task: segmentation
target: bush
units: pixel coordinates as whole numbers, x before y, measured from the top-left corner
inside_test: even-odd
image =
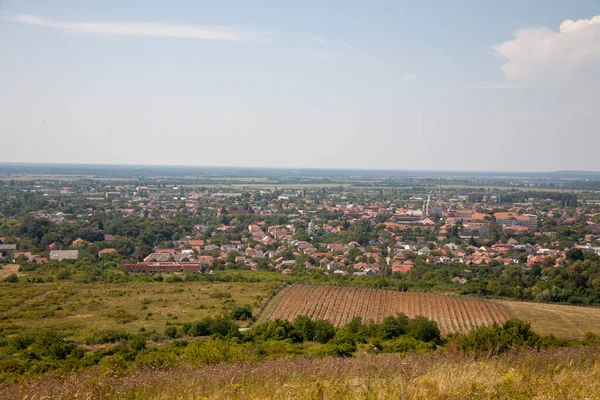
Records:
[[[115,319],[118,323],[125,324],[138,319],[138,317],[134,314],[128,312],[120,308],[118,308],[114,311],[110,312],[104,314],[106,317]]]
[[[60,268],[56,275],[56,279],[61,280],[66,280],[71,279],[72,276],[70,271],[69,270],[65,268]]]
[[[600,335],[594,333],[590,331],[587,331],[584,335],[584,344],[589,345],[600,345]]]
[[[103,374],[109,376],[121,376],[125,375],[128,369],[129,364],[121,354],[115,354],[104,357],[100,360],[100,369]]]
[[[382,339],[392,339],[407,333],[409,328],[410,322],[409,318],[403,314],[398,314],[396,317],[390,316],[384,318],[379,328]]]
[[[173,365],[176,363],[177,357],[172,351],[164,350],[157,350],[142,352],[138,354],[135,360],[135,365],[139,367],[146,368],[165,368]]]
[[[410,321],[409,333],[416,339],[425,342],[441,343],[441,333],[436,322],[428,319],[424,317],[419,316]]]
[[[452,344],[464,352],[479,355],[485,354],[489,356],[501,354],[511,349],[524,348],[539,348],[541,345],[541,339],[536,333],[532,331],[529,323],[514,319],[505,322],[504,326],[495,325],[488,327],[481,327],[465,335],[458,335],[452,338]]]
[[[293,323],[294,328],[298,334],[302,337],[303,341],[313,341],[315,333],[315,325],[313,321],[308,317],[304,315],[298,315]]]
[[[198,336],[207,336],[217,334],[222,336],[235,335],[239,330],[237,324],[225,317],[206,317],[201,320],[190,324],[186,323],[182,326],[183,331],[191,336],[197,337]]]
[[[406,353],[412,351],[420,351],[418,350],[428,351],[435,350],[437,345],[433,342],[425,342],[418,340],[411,336],[402,336],[389,341],[383,343],[382,348],[383,351],[389,353]]]
[[[130,346],[133,350],[138,352],[143,350],[146,349],[146,344],[145,339],[141,336],[134,336],[130,343]]]
[[[90,345],[95,345],[109,343],[115,343],[121,341],[130,340],[132,336],[127,333],[121,331],[111,330],[102,330],[104,331],[99,331],[90,336],[85,339],[85,344]]]
[[[165,328],[165,335],[169,338],[173,339],[177,337],[178,335],[178,331],[176,326],[170,325]]]
[[[335,336],[335,328],[331,322],[324,320],[317,320],[314,324],[314,341],[315,341],[325,344]]]
[[[339,330],[336,334],[334,338],[329,341],[322,349],[320,353],[321,357],[322,356],[351,357],[356,350],[356,344],[352,336],[348,332],[343,330]]]
[[[14,283],[18,283],[19,281],[17,274],[13,273],[9,275],[4,279],[4,282]]]
[[[251,319],[252,319],[252,311],[250,305],[246,305],[242,307],[234,307],[230,313],[230,317],[231,319],[239,321],[239,320],[244,321]]]
[[[275,319],[264,324],[256,325],[249,331],[247,333],[245,337],[253,341],[262,341],[273,340],[277,341],[290,340],[294,343],[298,343],[303,341],[303,336],[295,329],[295,325],[286,320],[280,319]]]
[[[217,364],[223,362],[237,362],[244,361],[250,358],[250,352],[242,345],[229,340],[215,339],[208,340],[200,340],[189,344],[183,351],[184,358],[197,365],[210,364]]]

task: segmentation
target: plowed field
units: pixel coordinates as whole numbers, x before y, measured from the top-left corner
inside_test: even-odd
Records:
[[[354,287],[294,285],[282,290],[265,309],[260,321],[271,320],[277,318],[292,320],[299,315],[306,315],[312,319],[325,319],[340,327],[358,315],[364,321],[373,320],[380,323],[385,316],[403,313],[410,317],[424,316],[437,322],[443,334],[469,331],[480,326],[503,322],[509,318],[509,314],[503,305],[487,301],[440,294],[395,291]]]

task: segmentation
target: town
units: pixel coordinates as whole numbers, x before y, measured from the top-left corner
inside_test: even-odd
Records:
[[[600,249],[600,204],[593,199],[593,192],[574,192],[446,185],[387,187],[353,185],[354,181],[346,178],[343,185],[301,185],[215,184],[205,186],[155,179],[143,184],[116,179],[112,181],[85,179],[67,181],[53,180],[6,180],[0,188],[3,219],[0,249],[5,262],[20,267],[21,272],[39,270],[41,275],[53,280],[59,269],[70,275],[78,274],[74,265],[87,265],[88,272],[83,281],[98,279],[107,269],[133,274],[210,274],[223,270],[271,271],[285,275],[306,276],[346,276],[348,280],[368,277],[395,278],[407,285],[445,286],[454,285],[457,291],[531,299],[583,303],[596,301],[594,287],[600,284],[600,278],[590,278],[576,286],[564,279],[561,271],[573,261],[597,260]],[[14,218],[24,222],[15,230]],[[11,280],[20,274],[13,266]],[[595,272],[579,271],[578,276]]]

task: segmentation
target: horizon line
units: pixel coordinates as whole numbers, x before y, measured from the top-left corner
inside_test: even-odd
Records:
[[[178,168],[241,169],[291,170],[318,170],[341,171],[360,171],[383,172],[436,172],[473,173],[522,174],[531,173],[536,174],[569,173],[596,173],[600,174],[600,170],[586,170],[570,169],[548,170],[479,170],[457,169],[404,169],[382,168],[355,168],[333,167],[302,167],[280,166],[235,166],[231,165],[227,166],[211,165],[163,164],[105,163],[67,162],[58,162],[0,161],[0,165],[44,165],[77,166],[86,166],[141,167],[152,168],[157,167]]]

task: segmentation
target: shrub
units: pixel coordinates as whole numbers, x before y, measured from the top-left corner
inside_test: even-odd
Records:
[[[428,319],[424,317],[418,316],[410,322],[409,332],[415,339],[420,340],[424,342],[428,342],[439,343],[441,340],[441,333],[436,322]]]
[[[197,365],[210,364],[217,364],[223,362],[238,362],[246,360],[250,357],[249,351],[242,345],[228,340],[214,339],[202,340],[196,341],[188,345],[183,352],[184,358]]]
[[[119,308],[114,311],[110,312],[104,314],[106,317],[115,319],[118,323],[125,324],[137,319],[139,318],[135,315],[124,310],[120,308]]]
[[[140,351],[146,349],[146,344],[145,339],[141,336],[134,336],[130,343],[131,348],[136,351]]]
[[[100,360],[100,369],[103,374],[109,376],[123,376],[127,372],[129,364],[121,354],[115,354],[104,357]]]
[[[351,357],[356,350],[356,344],[354,340],[351,335],[346,331],[341,330],[336,333],[335,337],[328,342],[322,349],[319,355],[324,356]]]
[[[600,335],[594,333],[590,331],[587,331],[584,335],[584,343],[588,345],[600,345]]]
[[[252,311],[250,305],[246,305],[242,307],[235,307],[231,310],[230,314],[230,318],[234,320],[238,320],[245,321],[249,319],[252,319]]]
[[[155,349],[157,350],[142,352],[138,354],[135,360],[135,365],[139,367],[146,368],[165,368],[173,365],[176,363],[177,357],[172,351],[165,350],[161,350]]]
[[[165,328],[165,335],[170,338],[173,339],[177,337],[178,333],[177,327],[172,325],[170,325]]]
[[[9,275],[4,279],[4,282],[14,283],[18,283],[19,281],[17,274],[13,273]]]
[[[324,320],[317,320],[314,324],[314,341],[315,341],[325,344],[335,336],[335,328],[331,322]]]
[[[85,339],[85,343],[88,345],[93,345],[109,343],[113,343],[125,340],[130,340],[132,336],[127,333],[121,331],[111,330],[102,330],[104,331],[99,331],[90,336]]]
[[[308,317],[304,315],[298,315],[293,323],[294,328],[298,334],[302,337],[303,341],[313,341],[315,332],[315,325],[313,321]]]
[[[382,339],[392,339],[402,335],[406,334],[409,328],[410,322],[409,318],[403,314],[398,314],[396,317],[390,316],[384,318],[380,327],[380,332]]]
[[[295,329],[295,325],[286,320],[280,319],[276,319],[263,324],[254,326],[245,336],[251,340],[258,341],[274,340],[279,341],[290,339],[294,343],[298,343],[303,341],[303,336]]]
[[[56,279],[61,280],[66,280],[71,279],[72,276],[70,271],[69,270],[65,268],[61,268],[56,274]]]
[[[461,350],[467,353],[472,353],[477,355],[486,354],[490,356],[497,355],[512,349],[534,347],[538,348],[542,345],[540,338],[536,333],[532,331],[529,323],[514,319],[505,322],[504,326],[495,325],[488,327],[481,327],[465,335],[461,335],[455,336],[451,342]]]

